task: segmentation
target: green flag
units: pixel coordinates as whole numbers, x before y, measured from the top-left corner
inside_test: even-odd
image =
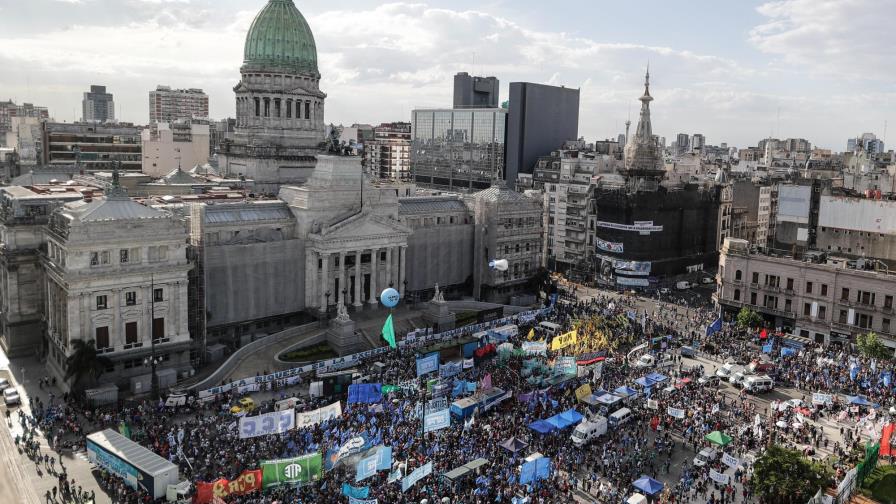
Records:
[[[383,338],[388,343],[391,348],[397,348],[395,340],[395,336],[393,324],[392,319],[391,313],[386,320],[381,333]]]
[[[298,457],[285,459],[262,461],[261,465],[262,473],[262,485],[264,489],[283,484],[303,484],[319,480],[321,475],[322,457],[319,452]]]

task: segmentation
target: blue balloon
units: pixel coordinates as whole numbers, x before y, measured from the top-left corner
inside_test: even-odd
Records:
[[[383,290],[380,296],[380,300],[383,305],[389,308],[395,307],[399,302],[400,298],[400,294],[396,289],[392,288],[388,288]]]

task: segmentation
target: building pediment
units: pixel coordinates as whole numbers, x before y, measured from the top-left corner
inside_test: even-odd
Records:
[[[342,250],[348,245],[358,247],[405,244],[412,230],[397,221],[369,213],[365,211],[331,225],[322,226],[318,231],[309,234],[309,240],[320,250]]]

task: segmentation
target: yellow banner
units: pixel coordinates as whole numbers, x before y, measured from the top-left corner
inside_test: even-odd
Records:
[[[527,338],[529,341],[533,340],[533,339],[535,335],[534,328],[532,328],[528,333]]]
[[[583,398],[584,398],[592,394],[591,385],[587,383],[575,390],[575,395],[578,401],[581,402]]]
[[[578,331],[574,330],[554,337],[551,343],[551,350],[556,351],[577,343],[577,332]]]

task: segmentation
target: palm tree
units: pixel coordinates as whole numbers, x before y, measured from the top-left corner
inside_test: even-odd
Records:
[[[94,340],[79,340],[72,340],[73,353],[66,360],[66,369],[65,380],[72,380],[72,389],[78,390],[82,390],[87,383],[95,382],[104,371],[109,367],[113,365],[112,361],[108,358],[97,353],[96,345]]]

